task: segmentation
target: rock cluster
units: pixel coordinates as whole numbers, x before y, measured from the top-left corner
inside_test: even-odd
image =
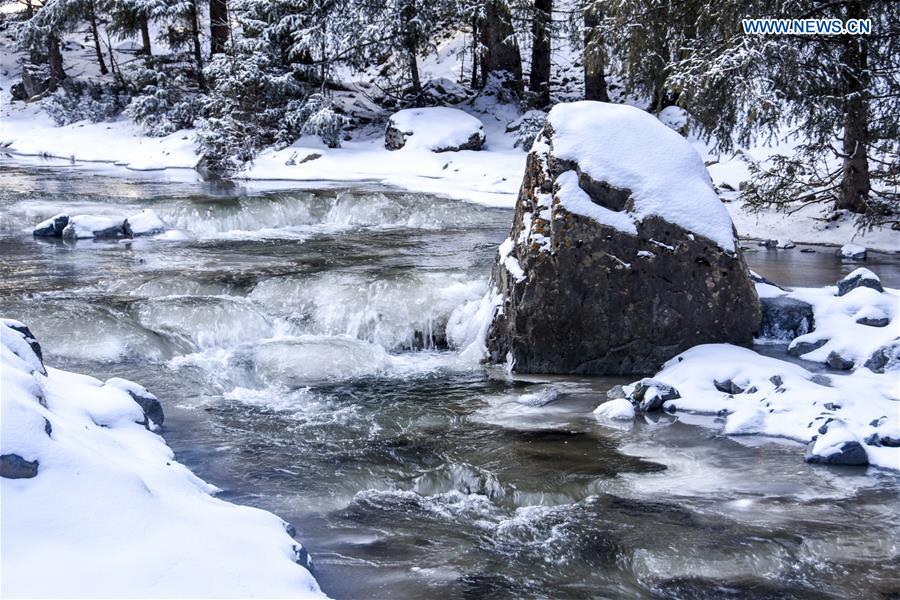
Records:
[[[62,213],[53,216],[36,225],[32,232],[35,237],[46,237],[70,239],[83,239],[87,238],[102,239],[128,238],[146,235],[154,235],[165,231],[165,225],[155,212],[149,209],[145,209],[129,217],[90,215],[70,215]]]

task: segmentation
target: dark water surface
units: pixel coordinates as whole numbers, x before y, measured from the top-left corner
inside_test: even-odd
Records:
[[[457,309],[483,295],[496,247],[507,234],[512,212],[422,195],[361,188],[253,193],[244,188],[170,179],[173,174],[118,177],[78,168],[52,168],[0,161],[0,313],[27,322],[43,344],[48,364],[101,377],[121,376],[141,383],[159,396],[167,413],[164,436],[181,462],[221,489],[225,499],[270,509],[295,525],[323,589],[335,598],[743,598],[880,598],[900,591],[898,476],[873,469],[817,467],[803,463],[799,445],[784,441],[722,437],[706,426],[715,419],[681,414],[646,417],[619,429],[598,424],[590,413],[616,378],[510,378],[500,370],[485,369],[446,348],[447,322],[462,330],[474,320]],[[31,238],[30,227],[57,212],[127,214],[150,207],[180,233],[162,241],[47,243]],[[825,285],[859,265],[839,261],[828,247],[814,252],[763,250],[746,254],[752,268],[784,285]],[[876,254],[866,263],[889,286],[900,287],[900,256]]]

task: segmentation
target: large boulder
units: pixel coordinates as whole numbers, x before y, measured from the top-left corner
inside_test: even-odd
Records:
[[[600,374],[642,374],[655,372],[662,363],[694,345],[716,342],[750,345],[761,321],[759,301],[738,245],[731,219],[715,192],[702,160],[685,140],[649,114],[632,107],[595,102],[557,104],[529,154],[510,236],[502,245],[491,276],[502,300],[488,332],[487,347],[491,362],[512,361],[517,372]]]
[[[390,116],[385,133],[385,147],[389,150],[398,150],[402,148],[426,149],[435,152],[470,150],[480,150],[485,142],[485,136],[482,121],[459,109],[444,107],[403,109]]]

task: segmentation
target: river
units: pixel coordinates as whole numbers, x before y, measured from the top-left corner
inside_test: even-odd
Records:
[[[600,425],[590,413],[616,378],[515,377],[468,362],[446,347],[445,328],[453,309],[484,294],[497,246],[508,233],[512,211],[373,187],[257,192],[238,186],[174,180],[165,175],[135,174],[125,177],[89,169],[1,160],[0,314],[27,322],[42,343],[47,364],[104,378],[119,376],[139,382],[159,396],[167,413],[163,435],[181,462],[223,490],[220,497],[273,511],[293,524],[313,558],[315,574],[325,592],[336,598],[503,598],[690,597],[865,598],[898,591],[899,477],[885,471],[806,465],[799,445],[785,441],[718,436],[712,416],[650,415],[620,429]],[[48,242],[31,237],[30,226],[57,212],[130,214],[149,207],[184,234],[167,240]],[[858,265],[838,261],[831,248],[779,251],[755,248],[746,255],[752,268],[784,285],[826,285]],[[867,263],[888,286],[900,287],[900,258],[876,252]]]

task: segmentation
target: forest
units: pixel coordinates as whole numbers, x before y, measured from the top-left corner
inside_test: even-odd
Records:
[[[286,147],[303,134],[315,134],[331,148],[350,138],[361,120],[333,101],[334,94],[361,77],[369,84],[358,90],[384,110],[449,103],[471,95],[488,95],[527,109],[546,110],[557,101],[575,99],[629,101],[657,114],[671,106],[685,111],[688,130],[726,152],[753,144],[792,140],[790,150],[752,167],[752,179],[740,194],[750,206],[765,207],[817,203],[858,214],[862,225],[897,224],[900,128],[900,5],[889,0],[816,1],[808,0],[725,1],[615,0],[374,0],[45,0],[7,0],[2,25],[28,59],[21,60],[22,80],[10,93],[24,102],[49,95],[46,109],[60,125],[81,120],[103,121],[124,114],[152,137],[194,127],[203,167],[211,174],[229,176],[267,147]],[[742,18],[763,17],[870,19],[872,35],[745,35]],[[468,40],[457,57],[458,89],[448,90],[439,81],[421,80],[420,66],[448,36],[462,34]],[[98,76],[83,76],[64,60],[60,46],[77,39],[92,51]],[[543,124],[532,118],[532,131]],[[128,48],[124,57],[112,50]]]

